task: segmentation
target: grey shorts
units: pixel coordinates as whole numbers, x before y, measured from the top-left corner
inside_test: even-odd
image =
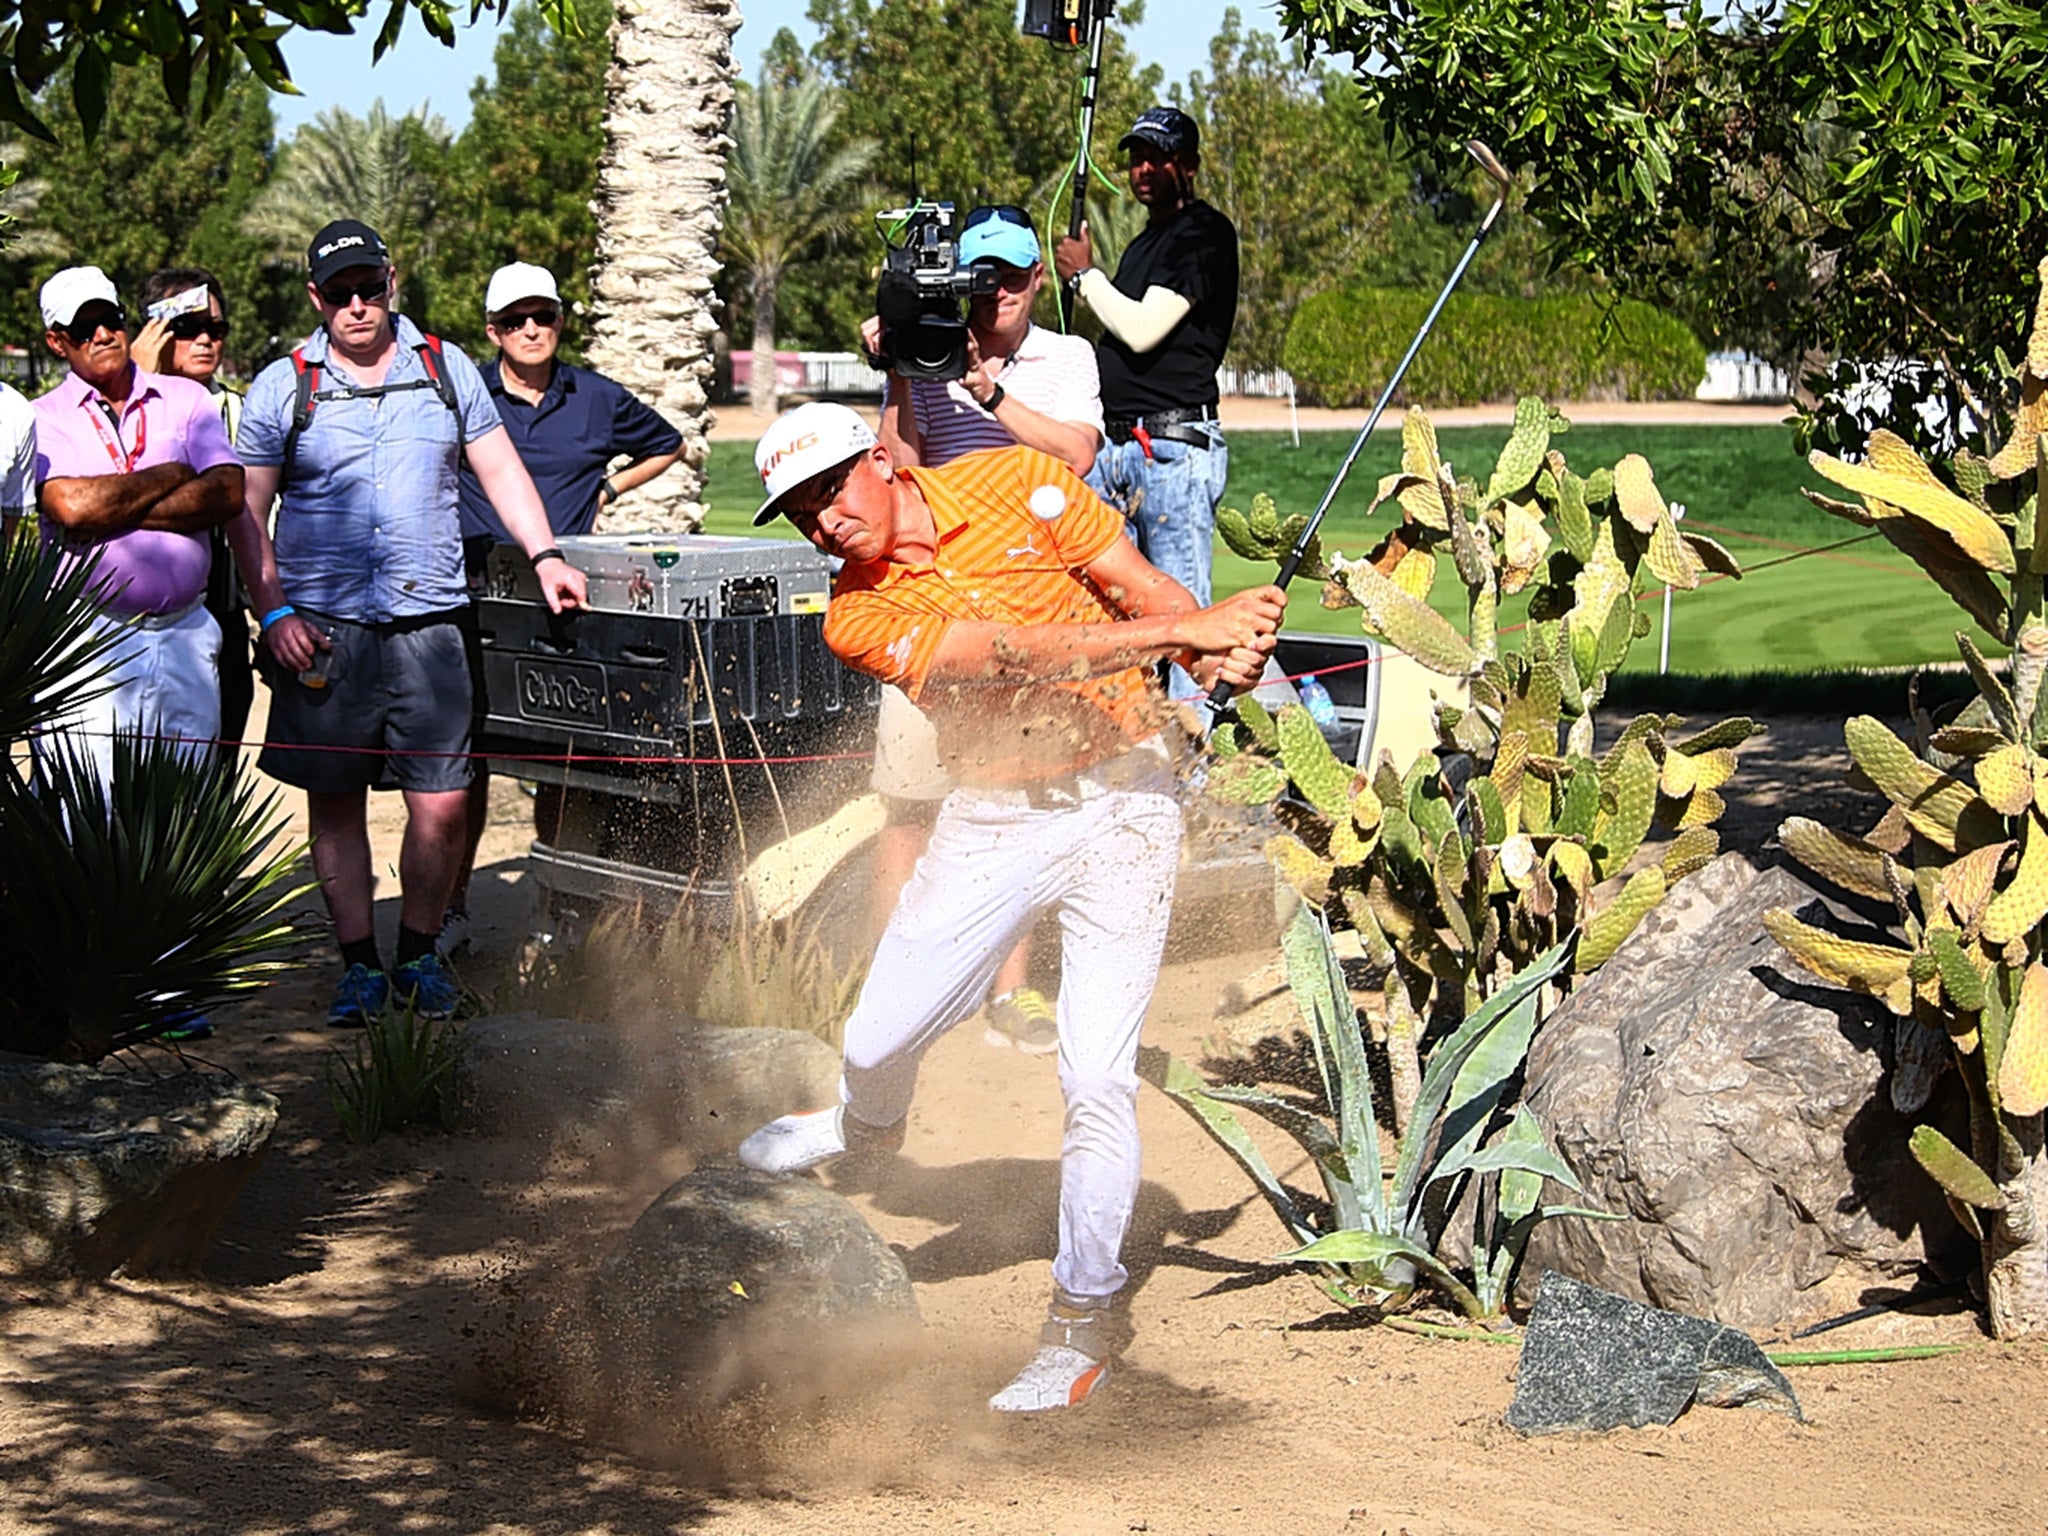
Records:
[[[260,770],[281,782],[318,793],[343,793],[371,787],[431,792],[463,790],[471,781],[471,678],[460,628],[453,612],[367,625],[302,611],[301,615],[333,640],[326,687],[310,688],[263,651],[264,672],[272,693],[266,743],[257,763]]]

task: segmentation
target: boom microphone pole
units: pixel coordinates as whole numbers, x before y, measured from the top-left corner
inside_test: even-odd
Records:
[[[1443,309],[1504,209],[1512,179],[1491,150],[1476,138],[1467,142],[1465,148],[1495,186],[1497,197],[1390,378],[1323,496],[1321,502],[1279,568],[1274,583],[1284,590],[1296,575],[1320,526],[1365,444]],[[1229,682],[1218,681],[1207,698],[1212,708],[1226,704],[1236,691]]]
[[[1108,19],[1115,11],[1115,0],[1025,0],[1022,31],[1068,49],[1086,44],[1089,56],[1084,76],[1079,140],[1072,168],[1070,212],[1066,234],[1069,239],[1080,236],[1092,159],[1090,154]],[[1076,300],[1077,280],[1070,280],[1061,286],[1067,314],[1071,314]]]

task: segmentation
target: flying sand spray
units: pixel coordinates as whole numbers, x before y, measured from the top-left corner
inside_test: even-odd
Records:
[[[1496,198],[1399,363],[1324,494],[1321,502],[1279,568],[1274,584],[1285,590],[1297,573],[1318,530],[1361,451],[1438,318],[1443,307],[1457,287],[1504,208],[1512,179],[1488,146],[1475,139],[1467,141],[1465,148],[1496,187]],[[1236,691],[1229,682],[1218,682],[1207,697],[1210,705],[1217,708],[1229,702]]]

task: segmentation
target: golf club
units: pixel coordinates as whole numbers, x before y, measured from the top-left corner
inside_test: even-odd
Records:
[[[1309,521],[1280,566],[1274,583],[1285,590],[1302,564],[1319,527],[1348,476],[1356,460],[1440,314],[1442,308],[1457,287],[1504,208],[1512,179],[1488,146],[1475,139],[1466,141],[1465,148],[1495,186],[1496,198],[1393,373]],[[1229,682],[1218,682],[1207,697],[1212,708],[1226,704],[1236,691]]]

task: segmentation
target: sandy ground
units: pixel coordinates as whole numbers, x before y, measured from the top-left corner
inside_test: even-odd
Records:
[[[925,1353],[887,1383],[851,1384],[824,1416],[759,1421],[706,1437],[687,1465],[640,1460],[494,1410],[467,1384],[511,1297],[578,1270],[687,1164],[673,1149],[582,1156],[515,1136],[399,1135],[359,1148],[340,1139],[321,1083],[329,957],[228,1015],[206,1054],[278,1093],[286,1107],[271,1154],[239,1202],[203,1281],[0,1290],[0,1529],[8,1532],[751,1533],[1203,1533],[1964,1532],[2041,1530],[2048,1521],[2048,1350],[1988,1344],[1957,1305],[1858,1324],[1827,1336],[1833,1346],[1957,1339],[1971,1348],[1934,1361],[1796,1372],[1809,1423],[1753,1411],[1695,1410],[1669,1429],[1527,1443],[1502,1426],[1517,1359],[1513,1343],[1438,1341],[1351,1323],[1301,1278],[1258,1262],[1283,1246],[1278,1226],[1219,1151],[1157,1094],[1141,1099],[1147,1177],[1128,1251],[1136,1342],[1112,1383],[1083,1409],[1045,1421],[995,1422],[978,1404],[1026,1356],[1048,1281],[1060,1106],[1051,1063],[989,1048],[970,1024],[930,1055],[901,1170],[853,1198],[907,1262],[923,1308]],[[1190,1056],[1234,1029],[1218,1002],[1267,965],[1256,902],[1223,930],[1182,934],[1162,980],[1149,1039]],[[1728,793],[1750,841],[1840,769],[1838,724],[1779,720]],[[481,985],[503,984],[501,961],[534,919],[520,862],[528,802],[500,784],[479,892],[484,956],[467,971]],[[375,827],[387,898],[397,825],[386,804]]]

